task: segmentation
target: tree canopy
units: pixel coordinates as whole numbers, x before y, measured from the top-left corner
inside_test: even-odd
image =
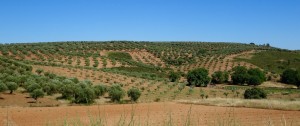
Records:
[[[202,87],[206,87],[209,83],[211,79],[208,75],[208,70],[207,70],[203,68],[199,68],[188,72],[187,77],[187,81],[189,85],[197,86],[197,87],[201,86]]]
[[[180,74],[172,71],[169,73],[169,79],[171,82],[175,82],[176,81],[180,78]]]
[[[221,84],[227,82],[228,82],[229,77],[229,73],[225,71],[224,72],[220,71],[217,71],[213,73],[212,76],[212,83],[217,84]]]
[[[300,72],[298,70],[290,69],[286,69],[281,75],[281,82],[283,83],[296,85],[299,89],[300,86]]]
[[[232,80],[233,84],[240,84],[242,85],[247,83],[249,85],[259,85],[263,83],[266,79],[264,72],[257,68],[250,68],[249,71],[246,67],[242,66],[238,66],[234,68],[233,69],[233,73],[231,75]]]

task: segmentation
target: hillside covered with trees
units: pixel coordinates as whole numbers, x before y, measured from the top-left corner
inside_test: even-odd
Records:
[[[64,100],[71,104],[83,103],[87,104],[113,102],[122,103],[131,101],[132,102],[166,101],[180,99],[187,99],[217,97],[230,97],[243,98],[243,93],[248,89],[255,87],[263,88],[267,95],[262,98],[295,98],[299,93],[292,87],[299,87],[300,83],[299,59],[300,55],[299,51],[292,51],[280,49],[272,47],[268,44],[262,45],[233,43],[213,42],[144,42],[122,41],[92,42],[83,41],[81,42],[54,42],[32,43],[22,43],[4,44],[0,45],[0,59],[1,63],[0,82],[0,91],[9,93],[7,95],[17,93],[24,93],[33,99],[37,102],[45,97],[55,100]],[[275,83],[275,86],[263,86],[266,81]],[[279,97],[277,95],[288,92],[288,95],[283,95]],[[278,88],[277,83],[284,88]],[[248,95],[247,98],[257,98]]]

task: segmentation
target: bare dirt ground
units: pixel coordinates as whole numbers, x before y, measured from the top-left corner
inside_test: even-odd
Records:
[[[9,107],[24,106],[28,107],[31,106],[56,106],[60,105],[59,101],[58,101],[54,98],[50,96],[46,96],[43,98],[39,98],[37,102],[32,98],[30,96],[28,93],[22,93],[16,92],[12,94],[6,93],[1,93],[0,96],[0,106],[11,106]]]
[[[238,125],[285,125],[300,125],[299,121],[300,111],[289,111],[269,110],[259,109],[243,108],[221,107],[197,105],[183,104],[172,102],[167,102],[165,103],[161,102],[159,103],[152,103],[128,104],[103,105],[85,106],[76,106],[54,107],[20,107],[0,108],[0,119],[2,123],[1,125],[20,125],[24,126],[43,125],[57,125],[68,124],[70,125],[79,123],[85,125],[89,124],[94,118],[102,119],[104,125],[116,125],[120,122],[124,121],[125,125],[131,123],[137,125],[167,125],[171,123],[173,125],[183,125],[187,123],[191,125],[231,125],[235,123]]]

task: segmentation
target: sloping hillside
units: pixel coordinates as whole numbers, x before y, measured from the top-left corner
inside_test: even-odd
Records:
[[[22,94],[30,91],[30,85],[36,85],[43,90],[52,101],[56,98],[74,101],[80,95],[73,91],[73,86],[89,91],[97,85],[101,85],[110,86],[118,83],[123,89],[127,90],[133,87],[138,88],[141,92],[140,102],[161,101],[168,101],[177,99],[200,99],[199,93],[205,92],[207,97],[225,97],[229,90],[235,93],[230,85],[220,85],[206,89],[195,87],[195,89],[187,88],[185,75],[191,70],[198,68],[206,68],[210,75],[217,71],[230,71],[237,66],[244,66],[247,68],[258,68],[263,69],[267,72],[275,74],[286,68],[298,68],[299,53],[282,50],[266,46],[259,46],[251,44],[227,43],[189,42],[140,42],[118,41],[111,41],[109,42],[67,42],[33,43],[11,44],[0,45],[0,53],[2,61],[5,65],[1,68],[5,70],[1,72],[2,78],[7,79],[7,74],[15,73],[17,76],[12,76],[8,77],[13,80],[3,80],[4,83],[13,82],[18,84],[19,88],[15,93],[19,96],[29,96],[30,94]],[[178,81],[172,82],[168,78],[171,71],[180,73],[181,77]],[[249,87],[234,87],[236,92],[241,93]],[[292,89],[292,95],[279,96],[281,98],[293,98],[297,96]],[[105,101],[100,99],[107,99],[107,93],[102,97],[97,97],[99,103],[105,103]],[[277,92],[271,95],[271,98],[279,98],[278,94],[283,92]],[[26,73],[23,69],[16,69],[17,65],[26,66]],[[19,83],[19,77],[23,76],[30,77],[21,81],[24,81]],[[70,97],[65,96],[64,91],[72,92]],[[228,97],[243,97],[240,95],[232,94]],[[266,86],[262,88],[267,88],[270,83]],[[67,88],[60,87],[71,86]]]

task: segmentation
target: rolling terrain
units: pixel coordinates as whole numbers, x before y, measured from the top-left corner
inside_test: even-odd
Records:
[[[76,118],[76,113],[70,113],[71,109],[80,113],[84,113],[85,117],[79,117],[77,121],[84,125],[92,123],[88,112],[83,112],[83,110],[90,109],[98,112],[97,106],[106,106],[108,112],[112,112],[113,116],[109,116],[107,120],[109,120],[106,125],[113,125],[113,120],[122,121],[121,110],[114,110],[113,105],[120,107],[123,106],[114,104],[126,104],[124,109],[129,110],[132,102],[130,97],[126,94],[120,102],[115,102],[110,100],[111,97],[108,91],[100,95],[95,96],[94,88],[98,86],[112,87],[117,84],[125,91],[136,88],[142,93],[137,102],[137,106],[140,105],[137,109],[143,112],[134,117],[136,121],[138,117],[145,117],[148,104],[154,106],[153,110],[166,115],[162,120],[152,118],[153,122],[148,123],[154,125],[167,125],[169,122],[162,122],[169,119],[167,112],[162,112],[161,106],[167,104],[170,106],[176,106],[183,109],[182,111],[173,109],[174,115],[174,119],[178,119],[184,114],[188,114],[188,105],[180,104],[176,101],[184,100],[191,101],[200,99],[205,100],[222,98],[223,99],[232,99],[243,100],[245,90],[255,87],[249,85],[233,85],[230,78],[228,82],[220,84],[214,84],[210,83],[207,87],[194,87],[186,86],[188,82],[186,77],[190,71],[199,68],[206,68],[210,78],[216,71],[225,71],[231,74],[236,66],[242,66],[246,68],[257,68],[263,71],[267,77],[267,81],[256,87],[263,88],[268,95],[267,100],[273,100],[294,101],[293,108],[279,108],[285,110],[299,110],[300,106],[295,105],[300,99],[300,93],[298,88],[294,85],[280,83],[280,76],[284,70],[289,68],[296,69],[300,69],[300,55],[299,51],[293,51],[276,48],[267,45],[215,42],[145,42],[123,41],[91,42],[85,41],[77,42],[58,42],[24,43],[4,44],[0,45],[0,83],[9,83],[9,85],[18,85],[15,90],[6,90],[0,93],[0,106],[9,108],[16,107],[9,110],[13,115],[5,115],[5,108],[0,109],[0,117],[3,121],[12,125],[32,125],[35,123],[27,122],[29,118],[19,119],[24,111],[18,110],[24,107],[37,107],[35,108],[28,108],[26,112],[37,114],[36,111],[40,111],[40,120],[44,120],[36,125],[44,125],[48,121],[59,121],[59,117],[54,117],[52,112],[49,116],[49,120],[41,117],[54,109],[63,109],[61,113],[68,113],[72,119]],[[280,119],[286,120],[290,123],[295,120],[291,115],[294,114],[299,116],[299,111],[284,112],[286,116],[282,117],[281,111],[269,110],[249,109],[243,108],[239,110],[237,118],[243,125],[259,125],[272,122],[271,120],[254,118],[255,115],[261,112],[265,112],[264,118],[268,118],[267,115],[273,113],[272,117],[277,121]],[[213,107],[193,105],[193,109],[199,111],[207,111],[209,115],[199,115],[208,119],[202,120],[198,118],[192,118],[193,125],[211,125],[216,125],[216,119],[213,119]],[[179,79],[171,82],[169,77],[172,72],[179,74]],[[35,98],[32,92],[37,89],[39,89],[43,92],[43,96]],[[226,111],[231,108],[218,107],[219,111],[225,115],[233,113]],[[241,118],[241,114],[245,112],[251,112],[252,116]],[[277,109],[268,105],[259,107],[266,109]],[[183,125],[186,121],[172,122],[172,124]],[[93,97],[93,100],[79,99],[82,98]],[[249,123],[254,121],[259,121],[264,123]],[[90,113],[94,117],[98,113]],[[294,126],[300,123],[296,120]],[[131,117],[126,111],[127,118]],[[47,108],[43,109],[43,107],[55,107],[53,108]],[[198,107],[207,108],[202,110]],[[194,113],[193,116],[200,116]],[[247,119],[253,120],[247,122]]]

